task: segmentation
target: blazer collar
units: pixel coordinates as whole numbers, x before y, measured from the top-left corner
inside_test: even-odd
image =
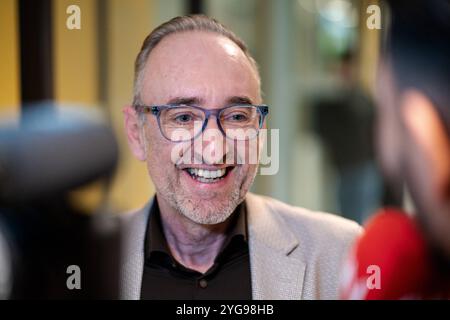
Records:
[[[264,203],[264,198],[260,196],[257,196],[249,192],[246,197],[246,202],[248,218],[249,232],[252,235],[267,246],[288,255],[299,245],[299,241],[290,229],[289,225],[276,213],[271,211],[267,204]]]
[[[304,258],[301,254],[293,254],[301,244],[288,225],[278,213],[271,210],[268,203],[261,197],[249,193],[246,198],[247,211],[249,222],[249,244],[251,268],[251,275],[253,299],[258,300],[297,299],[301,299],[303,295],[303,286],[306,268],[306,264]]]

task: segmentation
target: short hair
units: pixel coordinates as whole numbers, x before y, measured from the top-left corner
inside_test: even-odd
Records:
[[[431,100],[450,134],[450,39],[450,0],[387,0],[390,10],[391,19],[383,54],[391,63],[394,78],[399,89],[416,88],[423,92]]]
[[[209,32],[224,36],[236,44],[242,51],[248,59],[255,70],[258,80],[260,83],[260,78],[257,64],[251,55],[245,43],[228,28],[216,20],[205,15],[186,15],[176,17],[160,25],[151,32],[145,39],[135,61],[135,68],[133,101],[133,105],[139,104],[141,102],[140,95],[144,68],[151,52],[164,38],[172,34],[177,33],[191,31],[200,31]]]

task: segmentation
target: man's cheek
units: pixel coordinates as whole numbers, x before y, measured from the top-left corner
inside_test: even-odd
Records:
[[[152,137],[149,137],[148,149],[148,157],[147,155],[148,162],[148,166],[160,171],[164,172],[164,170],[168,170],[169,167],[174,167],[174,165],[171,161],[170,156],[170,147],[167,146],[158,142],[157,139],[152,139]]]
[[[240,188],[240,193],[242,197],[244,197],[252,185],[253,179],[256,174],[257,169],[257,165],[244,165],[239,168],[239,173],[237,178]]]

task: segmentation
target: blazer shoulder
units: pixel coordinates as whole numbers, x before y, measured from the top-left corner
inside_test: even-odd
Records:
[[[356,222],[334,214],[310,210],[300,207],[293,206],[272,198],[265,196],[261,196],[251,195],[257,197],[271,213],[281,218],[291,230],[295,234],[300,237],[306,242],[320,244],[318,243],[330,244],[335,247],[340,244],[347,246],[363,231],[362,227]]]

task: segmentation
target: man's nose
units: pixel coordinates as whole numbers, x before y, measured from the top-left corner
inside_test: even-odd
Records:
[[[206,127],[202,134],[202,151],[203,161],[207,164],[219,164],[224,163],[227,150],[226,145],[226,140],[224,135],[221,131],[218,125],[216,116],[210,116]]]

